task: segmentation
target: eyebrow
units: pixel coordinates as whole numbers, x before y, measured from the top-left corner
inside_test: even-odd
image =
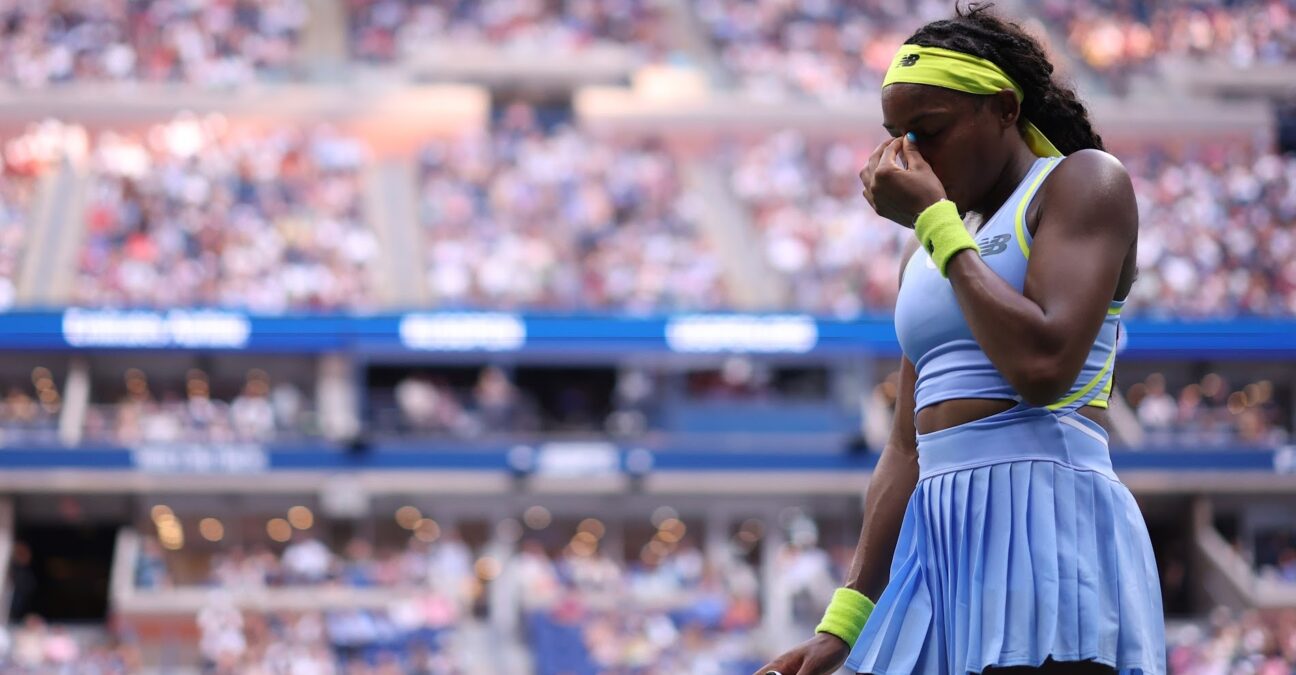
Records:
[[[909,120],[909,126],[912,126],[922,119],[949,112],[945,110],[933,110],[918,114]],[[883,122],[882,127],[889,132],[894,131],[894,127]]]

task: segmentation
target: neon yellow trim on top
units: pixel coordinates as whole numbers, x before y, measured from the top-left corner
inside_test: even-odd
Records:
[[[909,83],[935,86],[978,95],[989,95],[1005,90],[1013,91],[1019,103],[1025,98],[1021,87],[997,65],[990,61],[970,54],[936,47],[926,47],[908,44],[900,46],[884,78],[883,87],[896,83]],[[1063,153],[1029,120],[1024,120],[1023,137],[1030,148],[1038,157],[1061,157]]]
[[[1112,307],[1107,310],[1107,314],[1110,316],[1116,316],[1120,315],[1124,307],[1123,304],[1122,306]]]
[[[1051,173],[1053,165],[1038,173],[1029,186],[1026,192],[1019,201],[1014,218],[1017,241],[1024,257],[1029,261],[1031,246],[1026,240],[1025,225],[1025,211],[1043,180]]]
[[[1088,402],[1086,406],[1104,409],[1108,408],[1114,381],[1114,377],[1110,377],[1107,381],[1102,390],[1099,396]]]
[[[1084,397],[1111,371],[1117,351],[1113,348],[1101,370],[1084,386],[1079,390],[1052,404],[1045,407],[1050,410],[1057,410],[1065,407]]]

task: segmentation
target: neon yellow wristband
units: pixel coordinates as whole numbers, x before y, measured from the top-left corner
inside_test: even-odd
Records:
[[[821,622],[815,629],[815,633],[829,633],[841,639],[853,648],[874,607],[874,603],[866,596],[853,589],[843,587],[836,590]]]
[[[922,246],[930,256],[943,276],[947,276],[947,269],[949,262],[957,252],[967,249],[977,251],[978,248],[972,236],[966,229],[954,203],[945,198],[926,208],[916,219],[914,230]]]

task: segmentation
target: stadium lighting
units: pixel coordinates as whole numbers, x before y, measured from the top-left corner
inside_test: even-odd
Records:
[[[397,510],[395,515],[396,521],[402,528],[409,530],[413,530],[419,525],[422,515],[418,508],[411,505],[401,507]]]
[[[288,521],[295,529],[302,530],[310,529],[314,523],[314,515],[308,507],[298,505],[289,509],[288,514]]]
[[[169,508],[171,507],[161,504],[152,507],[151,512],[151,517],[154,522],[157,523],[169,516],[174,516],[173,511]]]
[[[584,533],[588,533],[597,539],[602,537],[605,533],[605,527],[600,520],[591,517],[582,520],[578,527],[578,531]]]
[[[524,513],[523,521],[528,527],[534,530],[539,530],[548,527],[552,521],[552,516],[549,510],[542,506],[536,505],[528,508]]]
[[[423,518],[419,520],[414,528],[414,535],[418,540],[427,543],[435,542],[441,535],[441,529],[438,523],[431,519],[427,518]]]
[[[213,542],[219,542],[223,539],[225,530],[223,525],[220,520],[212,517],[208,517],[201,520],[199,524],[199,531],[202,537],[208,541]]]
[[[282,518],[274,518],[267,521],[266,530],[269,537],[276,542],[283,543],[289,541],[292,535],[292,526],[288,521]]]
[[[498,577],[502,569],[501,563],[495,558],[491,556],[483,556],[476,561],[474,566],[474,570],[479,579],[486,581],[490,581]]]
[[[654,511],[651,517],[651,521],[655,527],[660,527],[666,520],[678,517],[678,512],[670,506],[661,506]]]

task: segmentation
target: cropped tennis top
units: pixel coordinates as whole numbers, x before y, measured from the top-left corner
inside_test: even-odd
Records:
[[[904,354],[914,363],[917,375],[915,386],[915,410],[950,399],[1001,399],[1022,402],[1021,397],[994,366],[974,338],[948,280],[941,275],[926,252],[919,247],[904,269],[895,312],[895,328]],[[1043,180],[1064,158],[1038,158],[1011,196],[974,235],[983,261],[1017,291],[1023,291],[1032,242],[1025,220],[1027,208]],[[1122,301],[1111,302],[1102,327],[1089,352],[1079,376],[1065,396],[1045,407],[1055,411],[1073,411],[1085,405],[1105,408],[1110,395]]]

